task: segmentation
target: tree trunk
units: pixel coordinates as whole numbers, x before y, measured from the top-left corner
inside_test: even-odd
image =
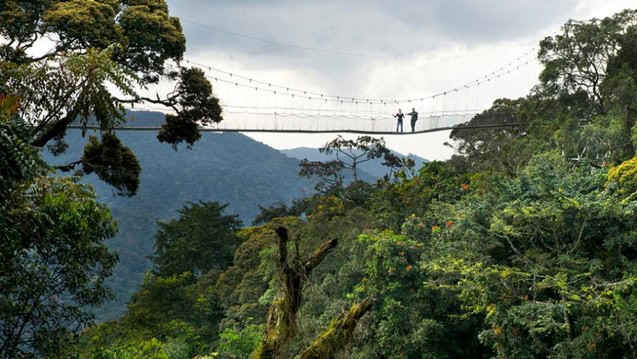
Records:
[[[341,351],[346,344],[350,341],[353,332],[359,320],[372,308],[375,303],[374,298],[367,298],[361,302],[352,306],[348,312],[344,313],[334,320],[327,329],[317,336],[300,355],[297,359],[323,359],[334,358],[337,353]]]
[[[287,229],[279,226],[276,230],[278,241],[278,257],[277,264],[282,275],[281,295],[270,307],[266,323],[265,336],[257,350],[252,354],[251,359],[273,359],[281,357],[281,349],[294,335],[296,331],[297,316],[301,303],[304,285],[306,284],[313,269],[320,264],[325,257],[336,247],[338,242],[334,239],[326,242],[316,249],[304,263],[298,260],[294,261],[292,265],[288,262],[288,255],[287,244],[289,240]]]

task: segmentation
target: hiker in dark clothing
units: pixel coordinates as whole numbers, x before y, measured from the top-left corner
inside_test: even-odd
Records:
[[[412,112],[406,115],[410,115],[411,117],[411,128],[412,132],[415,132],[415,126],[418,119],[418,112],[415,111],[415,108],[412,108]]]
[[[397,114],[393,116],[397,118],[397,123],[396,132],[399,132],[399,127],[402,134],[403,130],[403,121],[404,115],[401,110],[402,109],[399,109]]]

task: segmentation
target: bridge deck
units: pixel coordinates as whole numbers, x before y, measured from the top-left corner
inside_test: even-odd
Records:
[[[504,123],[500,124],[468,125],[461,124],[456,126],[432,128],[423,130],[399,132],[391,131],[377,131],[346,129],[324,130],[283,129],[261,129],[239,128],[224,128],[200,127],[200,131],[205,132],[234,132],[257,133],[293,133],[310,134],[314,133],[318,134],[323,133],[342,133],[386,135],[413,135],[451,130],[459,128],[466,129],[482,129],[508,127],[513,127],[530,125],[530,123]],[[121,126],[114,129],[118,131],[157,131],[161,128],[158,126]],[[68,128],[75,129],[84,129],[99,130],[100,126],[90,126],[72,125]]]

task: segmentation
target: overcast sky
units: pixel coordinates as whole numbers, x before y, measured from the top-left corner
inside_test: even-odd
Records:
[[[540,39],[556,32],[563,23],[570,19],[584,20],[594,17],[605,17],[636,4],[634,0],[414,0],[408,1],[364,0],[168,0],[172,15],[180,17],[187,39],[187,58],[211,66],[256,79],[292,87],[348,96],[376,98],[403,98],[435,93],[472,81],[515,59],[536,46]],[[446,159],[453,151],[444,145],[448,132],[407,136],[384,136],[390,147],[404,153],[413,153],[429,159]],[[276,148],[291,148],[301,146],[319,147],[334,136],[328,135],[257,134],[252,137]],[[539,67],[531,64],[521,75],[528,79],[521,88],[508,89],[512,97],[525,95],[529,81],[536,78]],[[255,41],[232,33],[270,41]],[[295,46],[280,46],[276,42]],[[327,51],[307,50],[300,47]]]

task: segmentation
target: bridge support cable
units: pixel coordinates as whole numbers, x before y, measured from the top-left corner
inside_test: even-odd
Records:
[[[516,60],[487,75],[459,87],[422,97],[391,100],[340,96],[276,85],[191,62],[190,63],[202,68],[213,84],[214,93],[220,100],[223,110],[224,121],[205,130],[218,131],[323,133],[349,132],[353,133],[386,134],[396,133],[396,120],[393,116],[400,107],[407,114],[414,107],[420,114],[415,133],[431,132],[451,129],[470,120],[477,114],[490,107],[494,99],[510,93],[510,88],[520,86],[516,84],[523,75],[518,72],[531,62],[522,56]],[[410,133],[409,116],[405,116],[404,125]],[[513,72],[517,76],[510,76]]]

